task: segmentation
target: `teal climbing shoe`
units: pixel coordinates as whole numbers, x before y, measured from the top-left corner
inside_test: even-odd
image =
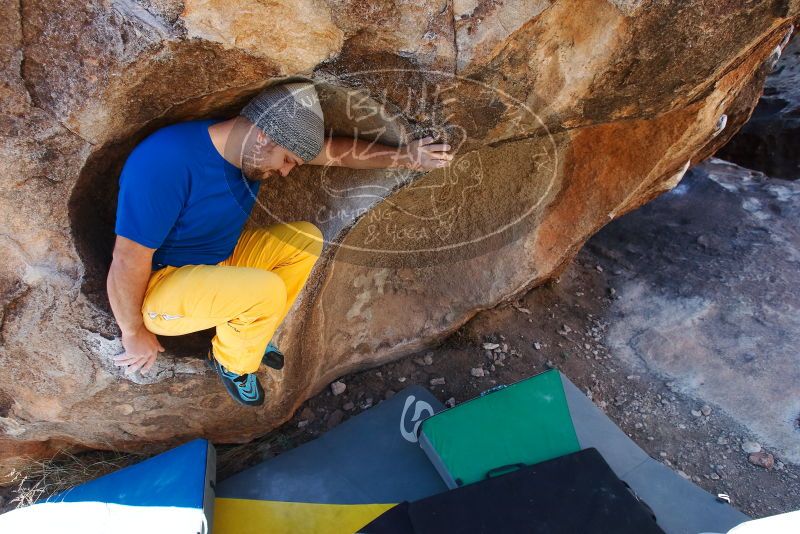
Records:
[[[210,350],[207,359],[208,365],[217,373],[226,389],[232,398],[237,402],[246,406],[259,406],[263,404],[265,399],[265,394],[261,385],[258,380],[256,373],[252,373],[240,375],[227,370],[222,364],[215,359]]]

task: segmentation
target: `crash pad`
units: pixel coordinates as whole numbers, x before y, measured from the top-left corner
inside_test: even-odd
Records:
[[[484,480],[496,469],[521,464],[530,465],[581,450],[574,428],[558,370],[550,370],[512,384],[497,388],[427,419],[421,425],[420,444],[450,489]]]
[[[132,534],[137,533],[204,534],[211,532],[214,506],[215,454],[213,446],[207,440],[197,439],[148,459],[64,491],[36,504],[0,515],[0,531],[4,534],[31,534],[41,532],[57,532],[65,534]]]
[[[346,421],[316,439],[221,481],[217,488],[217,497],[270,501],[325,504],[355,504],[396,503],[408,500],[415,500],[447,489],[417,443],[417,429],[423,419],[443,409],[443,405],[428,391],[418,386],[412,386],[397,393],[392,397]]]

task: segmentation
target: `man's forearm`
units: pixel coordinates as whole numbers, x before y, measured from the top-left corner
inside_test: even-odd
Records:
[[[130,334],[141,328],[143,324],[141,309],[147,285],[151,272],[149,268],[144,268],[140,265],[123,265],[123,261],[116,259],[112,262],[107,281],[107,287],[110,304],[116,320],[123,334]]]

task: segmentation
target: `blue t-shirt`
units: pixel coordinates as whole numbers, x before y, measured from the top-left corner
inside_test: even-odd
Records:
[[[139,143],[128,157],[121,173],[115,232],[146,247],[157,249],[153,257],[153,268],[157,269],[166,265],[177,266],[202,264],[213,265],[229,257],[233,251],[254,203],[261,182],[246,179],[239,168],[225,160],[212,143],[207,128],[218,120],[207,119],[188,121],[164,127],[154,132]]]

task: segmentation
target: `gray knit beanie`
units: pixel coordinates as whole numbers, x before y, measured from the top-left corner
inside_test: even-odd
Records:
[[[324,140],[324,118],[317,93],[312,83],[287,83],[266,88],[254,98],[239,113],[252,122],[278,144],[291,151],[306,162],[315,158],[322,151]]]

